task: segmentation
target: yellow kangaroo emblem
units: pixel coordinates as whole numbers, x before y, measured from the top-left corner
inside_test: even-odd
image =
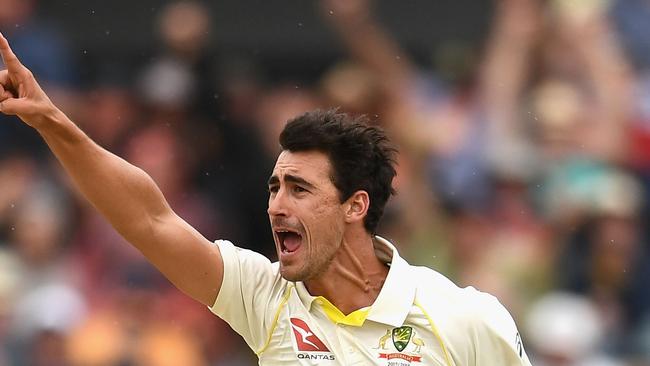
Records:
[[[388,349],[385,347],[387,340],[391,338],[391,335],[390,330],[387,330],[385,335],[380,338],[379,341],[378,347],[375,348],[378,349]]]
[[[422,346],[426,345],[425,344],[423,340],[421,338],[414,336],[411,340],[414,345],[415,343],[416,347],[414,350],[415,352],[420,353]]]

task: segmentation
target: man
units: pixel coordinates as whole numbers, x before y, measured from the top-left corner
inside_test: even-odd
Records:
[[[16,115],[39,132],[80,190],[123,236],[143,253],[178,288],[207,306],[231,325],[257,354],[262,365],[292,364],[297,365],[529,365],[513,320],[496,299],[471,288],[459,289],[443,276],[429,269],[410,266],[401,258],[392,244],[373,234],[385,204],[392,193],[395,151],[382,131],[334,111],[318,111],[307,113],[288,123],[279,138],[283,148],[269,181],[269,214],[279,261],[273,264],[259,254],[239,248],[226,241],[211,243],[173,212],[151,178],[141,170],[95,144],[49,100],[32,75],[13,54],[6,39],[0,35],[0,51],[7,67],[0,75],[0,110],[6,114]]]

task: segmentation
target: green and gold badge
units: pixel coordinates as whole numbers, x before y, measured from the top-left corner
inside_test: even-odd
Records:
[[[412,327],[408,326],[404,326],[397,328],[392,329],[392,340],[394,345],[397,350],[401,352],[406,348],[410,341],[413,333]]]

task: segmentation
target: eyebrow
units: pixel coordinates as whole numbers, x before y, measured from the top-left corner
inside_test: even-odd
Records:
[[[311,183],[301,177],[289,174],[285,174],[287,175],[284,175],[284,181],[286,182],[298,184],[303,185],[311,189],[315,188],[315,186]],[[270,186],[279,184],[280,180],[279,179],[275,174],[268,179],[268,185]]]

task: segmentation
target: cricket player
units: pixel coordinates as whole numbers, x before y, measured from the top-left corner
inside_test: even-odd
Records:
[[[0,112],[16,115],[25,123],[37,130],[82,193],[110,222],[116,230],[138,249],[176,286],[230,324],[258,356],[260,365],[371,365],[502,366],[531,365],[512,317],[494,297],[471,288],[460,289],[442,275],[428,268],[411,266],[399,254],[395,246],[374,233],[386,203],[393,192],[395,150],[382,130],[335,110],[308,112],[290,121],[281,133],[280,142],[283,148],[268,181],[268,214],[279,260],[274,264],[258,253],[239,248],[224,239],[211,242],[175,214],[152,179],[142,170],[97,145],[51,102],[28,69],[21,64],[4,37],[0,35],[0,52],[7,68],[0,73]]]

